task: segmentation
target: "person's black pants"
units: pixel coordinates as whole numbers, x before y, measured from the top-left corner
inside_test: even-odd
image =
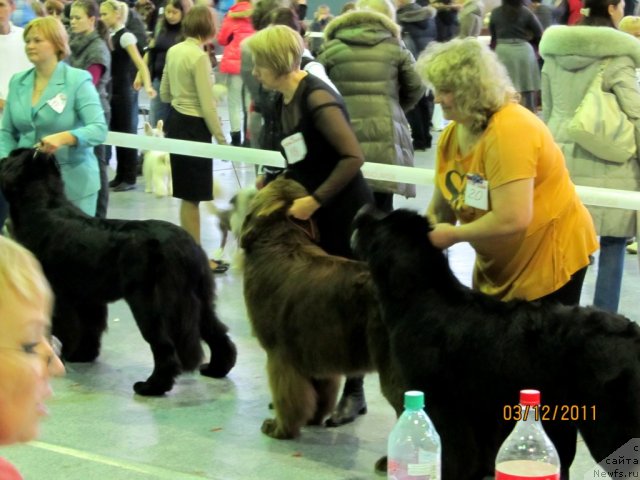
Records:
[[[569,306],[579,305],[582,287],[588,267],[588,265],[573,274],[568,282],[558,290],[536,300],[547,303],[553,302]]]
[[[421,150],[431,148],[432,138],[430,130],[433,112],[433,94],[429,93],[421,98],[414,108],[407,113],[407,119],[410,125],[414,149]]]
[[[133,89],[125,94],[113,94],[111,100],[111,111],[110,130],[116,132],[129,133],[133,134],[137,133],[137,93]],[[132,148],[116,147],[117,162],[116,177],[116,181],[132,184],[136,184],[137,168],[137,150]]]

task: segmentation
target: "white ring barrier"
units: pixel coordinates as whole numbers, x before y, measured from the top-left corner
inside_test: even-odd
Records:
[[[184,154],[211,159],[216,158],[238,162],[277,167],[285,167],[285,161],[280,152],[241,147],[227,146],[198,142],[179,140],[113,132],[109,132],[105,144],[147,150],[156,150],[179,154]],[[362,168],[363,175],[368,179],[389,181],[419,185],[433,185],[435,172],[430,169],[369,163],[365,163]],[[587,205],[636,210],[640,210],[640,192],[627,191],[577,185],[576,189],[582,201]]]

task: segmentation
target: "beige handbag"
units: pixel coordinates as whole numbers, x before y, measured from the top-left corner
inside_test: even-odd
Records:
[[[605,60],[600,66],[597,74],[567,127],[567,134],[569,139],[602,160],[619,163],[624,163],[636,154],[636,146],[634,125],[620,107],[614,93],[602,91],[603,73],[609,60]]]

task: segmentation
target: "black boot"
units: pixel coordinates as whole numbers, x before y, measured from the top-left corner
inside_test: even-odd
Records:
[[[357,377],[349,377],[346,379],[341,399],[330,417],[325,422],[325,426],[330,427],[335,427],[349,423],[354,421],[358,415],[362,415],[367,413],[367,408],[363,386],[363,377],[359,376]]]
[[[231,132],[231,145],[239,147],[242,146],[241,137],[241,133],[242,132],[239,131],[235,132]]]

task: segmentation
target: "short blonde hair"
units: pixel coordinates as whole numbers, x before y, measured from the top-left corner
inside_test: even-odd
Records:
[[[256,33],[245,40],[247,46],[251,52],[256,66],[266,68],[272,71],[275,75],[280,76],[293,72],[299,69],[302,55],[304,51],[304,42],[300,34],[289,27],[284,25],[272,25]]]
[[[19,296],[22,300],[31,303],[43,297],[51,310],[53,295],[39,263],[31,252],[15,242],[0,235],[0,304],[5,301],[6,296]]]
[[[389,0],[356,0],[356,10],[371,11],[378,12],[395,21],[396,17],[396,9],[393,3]]]
[[[64,26],[60,20],[52,16],[48,16],[44,17],[39,17],[30,21],[25,28],[23,34],[23,38],[25,41],[29,33],[33,30],[45,37],[50,42],[51,42],[56,50],[58,60],[62,60],[70,55],[70,49],[68,41],[68,35]]]
[[[635,37],[640,38],[640,16],[624,16],[621,20],[618,26],[618,29]]]
[[[505,67],[489,47],[472,37],[462,39],[455,39],[445,43],[432,43],[420,56],[416,64],[416,69],[424,81],[439,91],[453,93],[457,107],[461,113],[470,120],[469,126],[472,131],[478,133],[484,130],[493,114],[508,103],[517,101],[518,97]]]
[[[101,4],[107,5],[113,11],[118,13],[123,24],[127,23],[129,12],[129,8],[126,2],[121,1],[117,0],[104,0]]]

